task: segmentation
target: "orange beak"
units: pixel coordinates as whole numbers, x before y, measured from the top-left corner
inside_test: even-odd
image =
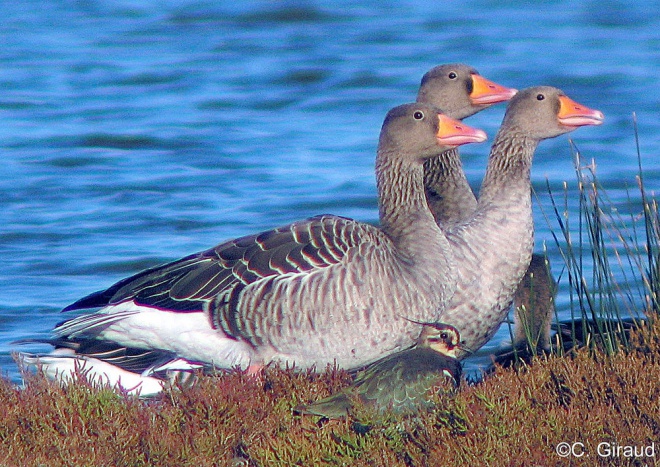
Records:
[[[486,140],[487,136],[484,131],[466,125],[459,121],[450,118],[443,114],[438,114],[439,120],[439,127],[436,136],[439,144],[445,146],[450,146],[454,147],[470,143],[479,143]]]
[[[472,80],[473,86],[472,91],[470,94],[470,99],[473,105],[490,105],[510,100],[517,92],[517,89],[508,88],[488,80],[477,74],[472,74]]]
[[[597,110],[591,109],[576,102],[564,95],[559,97],[560,104],[560,108],[557,116],[560,123],[565,126],[572,128],[589,125],[599,125],[603,123],[604,117],[603,113]]]

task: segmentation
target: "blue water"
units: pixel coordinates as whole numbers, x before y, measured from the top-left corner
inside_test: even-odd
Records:
[[[490,79],[518,89],[539,84],[556,85],[577,101],[605,112],[605,125],[581,129],[571,135],[585,157],[596,159],[598,176],[614,201],[634,207],[637,194],[627,195],[626,186],[634,187],[637,164],[631,114],[637,115],[647,188],[657,190],[660,185],[660,2],[585,1],[363,2],[313,1],[303,2],[119,1],[3,2],[0,26],[0,207],[0,365],[4,374],[17,378],[10,341],[44,336],[64,317],[58,310],[74,300],[144,268],[206,248],[224,240],[326,212],[377,222],[373,162],[379,129],[387,109],[414,99],[421,75],[435,64],[468,62]],[[537,250],[546,242],[555,271],[561,269],[561,258],[549,232],[558,226],[544,219],[540,208],[550,209],[546,178],[554,189],[575,181],[567,136],[544,142],[537,152],[532,178],[540,201],[535,207]],[[489,147],[486,143],[462,149],[469,179],[478,188]],[[494,136],[505,109],[499,105],[468,120],[472,124]],[[558,301],[561,314],[568,311],[567,285],[563,279]],[[495,342],[508,338],[508,331],[499,333]]]

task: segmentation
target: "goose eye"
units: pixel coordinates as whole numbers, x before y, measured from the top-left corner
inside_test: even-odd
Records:
[[[423,112],[418,110],[414,112],[413,117],[417,120],[421,120],[424,118],[424,114]]]
[[[453,80],[457,78],[457,73],[456,73],[452,71],[453,72],[449,72],[448,77]]]
[[[537,100],[541,101],[545,99],[545,96],[543,94],[539,94],[536,96]]]

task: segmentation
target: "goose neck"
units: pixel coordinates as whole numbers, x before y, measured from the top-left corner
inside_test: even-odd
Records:
[[[424,162],[424,180],[427,202],[437,222],[444,231],[469,219],[476,208],[477,202],[474,194],[464,173],[458,149],[452,149]]]
[[[383,151],[379,151],[376,163],[377,186],[379,197],[379,208],[381,228],[398,246],[420,242],[442,242],[443,235],[439,229],[427,204],[424,187],[424,173],[421,161],[407,161],[394,157]]]
[[[533,156],[539,141],[514,130],[500,130],[491,148],[487,170],[480,191],[479,202],[491,201],[506,193],[518,195],[520,190],[529,191],[531,166]]]

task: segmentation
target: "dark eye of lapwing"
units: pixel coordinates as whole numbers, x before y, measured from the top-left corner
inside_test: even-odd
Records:
[[[453,80],[457,78],[457,73],[453,71],[451,71],[450,73],[449,71],[448,77]]]
[[[536,96],[537,100],[541,101],[545,99],[545,96],[543,94],[539,94]]]
[[[424,118],[424,114],[423,112],[418,110],[414,112],[413,117],[417,120],[421,120]]]

